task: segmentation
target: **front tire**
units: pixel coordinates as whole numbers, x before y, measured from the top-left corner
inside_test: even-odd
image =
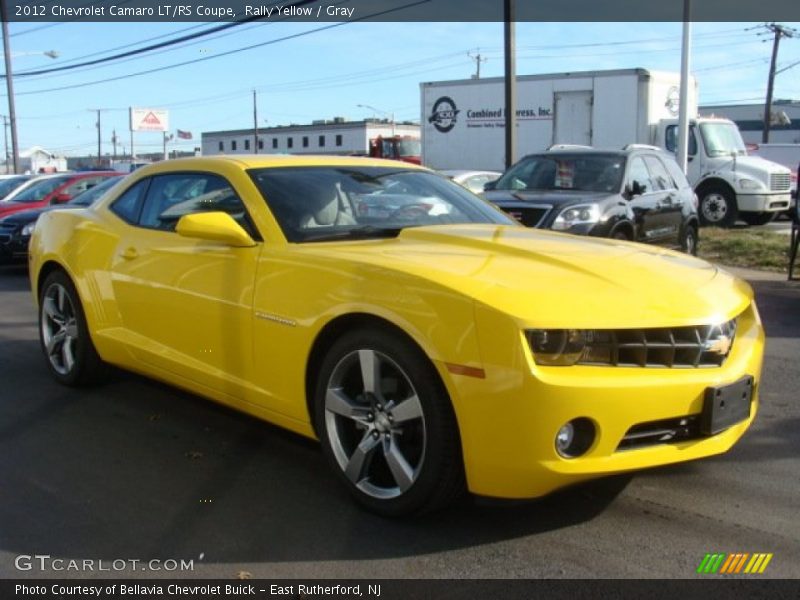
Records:
[[[51,374],[61,383],[70,386],[77,386],[95,383],[101,379],[105,372],[105,365],[97,353],[89,333],[84,312],[76,289],[70,278],[62,271],[54,271],[47,276],[40,289],[39,308],[39,330],[41,347]]]
[[[698,231],[696,225],[690,224],[686,225],[681,236],[680,243],[681,250],[689,255],[696,256],[698,251]]]
[[[414,344],[400,335],[377,329],[364,329],[348,333],[334,343],[323,360],[315,388],[315,420],[325,456],[340,479],[358,502],[373,512],[387,517],[432,511],[453,502],[464,490],[463,464],[457,424],[449,398],[431,362]]]
[[[734,225],[738,217],[738,210],[734,193],[729,189],[720,185],[711,185],[704,190],[700,196],[698,211],[701,224],[708,226],[715,226],[728,228]]]

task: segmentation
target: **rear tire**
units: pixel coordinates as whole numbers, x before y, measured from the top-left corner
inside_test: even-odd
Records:
[[[712,185],[704,189],[700,197],[698,210],[700,221],[702,225],[723,227],[728,228],[734,225],[738,217],[738,210],[735,197],[731,190],[721,185]]]
[[[97,353],[89,333],[84,312],[75,286],[66,273],[59,270],[48,274],[40,289],[39,306],[39,329],[40,343],[50,372],[60,383],[70,386],[88,385],[102,380],[106,372],[106,366]]]
[[[315,421],[325,456],[339,478],[358,502],[371,511],[384,516],[396,516],[433,511],[453,502],[465,489],[461,447],[457,424],[450,400],[431,361],[412,343],[401,335],[378,329],[363,329],[347,333],[333,344],[322,362],[314,393]]]

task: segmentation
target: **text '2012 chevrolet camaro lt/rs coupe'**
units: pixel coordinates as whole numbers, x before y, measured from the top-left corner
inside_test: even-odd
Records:
[[[590,239],[524,228],[465,189],[426,169],[396,162],[344,157],[239,156],[174,160],[142,168],[122,181],[89,209],[47,212],[38,221],[30,246],[30,278],[39,309],[41,343],[50,370],[59,381],[72,385],[90,383],[108,363],[157,378],[321,441],[323,451],[344,485],[366,507],[381,514],[399,515],[441,508],[464,491],[491,497],[531,498],[589,478],[725,453],[743,434],[756,415],[764,336],[750,286],[722,270],[682,253],[616,240]]]

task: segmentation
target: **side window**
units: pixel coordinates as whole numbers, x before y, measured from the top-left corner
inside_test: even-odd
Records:
[[[145,179],[136,183],[129,188],[110,205],[110,210],[127,222],[135,225],[138,220],[142,202],[150,179]]]
[[[673,153],[677,153],[678,139],[678,129],[677,125],[669,125],[665,131],[665,145],[667,150]],[[692,125],[689,129],[688,154],[689,156],[693,156],[697,154],[697,143],[695,135],[695,129]]]
[[[144,204],[139,224],[143,227],[168,231],[174,231],[180,217],[188,214],[219,211],[227,213],[252,235],[254,231],[244,205],[228,182],[222,177],[207,173],[179,173],[153,177]]]
[[[635,157],[629,162],[628,183],[632,189],[636,183],[639,187],[638,192],[642,194],[648,193],[654,190],[654,188],[650,178],[650,174],[644,162],[641,157]]]
[[[64,189],[63,193],[69,194],[73,198],[94,186],[103,180],[105,178],[99,177],[90,177],[88,178],[84,178],[77,181]]]
[[[663,161],[664,165],[679,189],[690,187],[685,175],[681,170],[676,161],[666,157]]]
[[[236,140],[232,140],[231,143],[231,149],[232,151],[236,151],[237,149],[237,142]]]
[[[219,141],[218,145],[218,149],[220,152],[224,151],[224,143],[223,141]]]
[[[656,190],[671,190],[676,189],[676,186],[660,159],[654,156],[645,156],[644,159],[651,175],[651,178]]]
[[[244,149],[246,150],[250,150],[250,141],[249,139],[245,139],[244,142]]]

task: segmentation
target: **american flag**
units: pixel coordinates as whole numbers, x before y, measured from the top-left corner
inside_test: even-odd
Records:
[[[178,129],[177,132],[177,137],[180,139],[185,139],[189,140],[193,137],[191,132],[189,131],[185,131]]]

